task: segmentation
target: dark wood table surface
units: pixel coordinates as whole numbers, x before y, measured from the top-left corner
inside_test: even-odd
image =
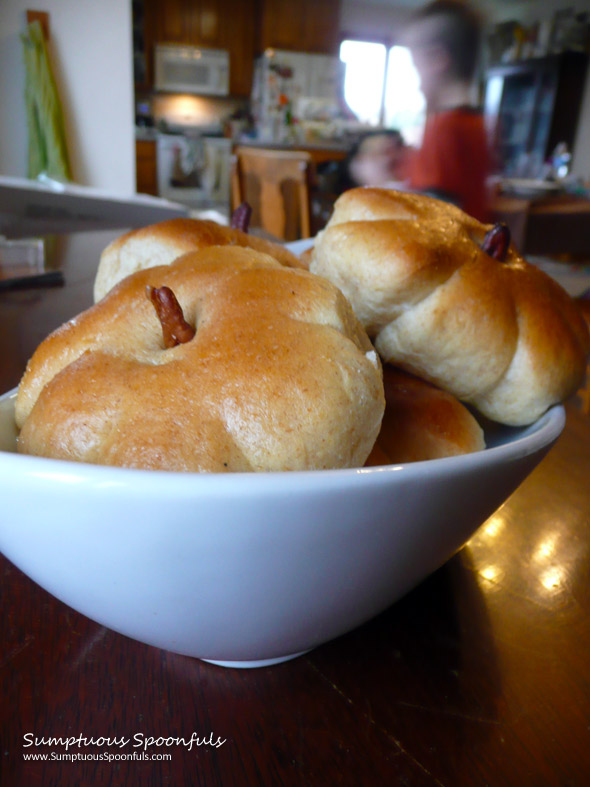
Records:
[[[574,397],[567,405],[568,421],[562,437],[537,469],[455,557],[394,606],[366,625],[296,660],[255,670],[230,670],[147,646],[108,630],[63,605],[0,556],[2,604],[0,644],[0,785],[199,785],[227,787],[246,785],[495,785],[545,787],[590,784],[590,421]],[[0,292],[1,390],[15,386],[33,349],[50,330],[90,304],[92,282],[100,250],[117,231],[55,238],[48,245],[50,264],[64,269],[66,287]],[[33,741],[54,737],[78,739],[68,746]],[[24,759],[30,755],[48,755],[47,761]],[[187,745],[194,733],[201,745]]]
[[[525,199],[509,195],[500,195],[495,198],[492,206],[493,220],[505,222],[511,230],[513,242],[525,255],[556,256],[563,255],[588,260],[590,256],[590,198],[565,193],[536,199]]]

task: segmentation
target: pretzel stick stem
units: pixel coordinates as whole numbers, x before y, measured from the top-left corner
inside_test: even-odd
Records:
[[[241,230],[247,234],[252,213],[252,209],[248,202],[243,201],[233,212],[230,221],[231,228]]]
[[[492,257],[502,262],[506,260],[511,238],[510,231],[507,225],[503,223],[497,223],[493,228],[486,233],[482,246],[483,250]]]
[[[193,338],[196,332],[192,326],[185,321],[182,309],[172,290],[166,286],[158,288],[147,286],[146,290],[147,296],[153,304],[162,327],[165,348],[170,348],[189,341]]]

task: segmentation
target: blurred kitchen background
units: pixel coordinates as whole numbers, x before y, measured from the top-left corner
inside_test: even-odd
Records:
[[[4,110],[0,115],[0,175],[22,177],[26,173],[27,125],[23,96],[24,74],[20,38],[29,9],[49,13],[49,48],[63,106],[74,182],[126,196],[138,193],[160,196],[196,209],[212,209],[228,214],[230,198],[230,159],[236,143],[310,151],[319,172],[344,158],[357,137],[370,128],[399,128],[408,144],[420,144],[425,107],[409,52],[400,44],[400,32],[409,14],[422,3],[411,0],[143,0],[104,0],[100,3],[42,0],[2,0],[0,7],[0,95]],[[556,174],[562,186],[586,195],[590,184],[590,83],[587,77],[590,14],[587,0],[480,0],[477,4],[486,19],[486,42],[474,94],[485,108],[488,127],[499,152],[497,168],[499,179],[528,197],[554,188]]]

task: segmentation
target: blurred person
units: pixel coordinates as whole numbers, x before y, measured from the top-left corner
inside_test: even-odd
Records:
[[[363,136],[352,150],[347,160],[346,167],[351,186],[358,186],[363,185],[381,187],[403,180],[405,176],[406,145],[400,131],[392,129],[382,129],[377,131],[370,132]]]
[[[401,133],[395,129],[376,129],[364,133],[354,144],[345,158],[340,161],[329,161],[318,165],[316,188],[312,197],[312,216],[316,232],[323,228],[331,216],[335,199],[349,189],[359,186],[390,187],[404,187],[406,153],[408,149]]]
[[[435,0],[414,14],[406,31],[406,44],[410,50],[421,81],[421,89],[426,99],[427,111],[423,140],[420,148],[409,157],[407,163],[407,181],[409,188],[452,202],[480,221],[488,221],[489,197],[486,182],[491,170],[491,157],[482,112],[471,104],[472,82],[477,68],[482,32],[481,20],[473,8],[460,0]]]
[[[326,188],[334,197],[349,189],[359,186],[394,186],[405,179],[405,166],[407,147],[401,133],[395,129],[376,129],[364,133],[353,145],[344,159],[340,161],[332,161],[318,167],[318,177],[327,183]]]

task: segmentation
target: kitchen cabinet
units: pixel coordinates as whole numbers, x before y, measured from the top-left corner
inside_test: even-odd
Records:
[[[170,43],[187,44],[192,43],[193,20],[194,14],[190,8],[194,5],[186,0],[168,0],[154,4],[155,28],[155,43]]]
[[[136,192],[158,196],[157,170],[156,145],[156,140],[136,140]]]
[[[496,66],[489,69],[486,75],[485,106],[486,121],[498,152],[502,174],[514,177],[539,177],[543,164],[559,142],[565,142],[571,152],[574,142],[587,69],[588,55],[578,52],[566,52],[556,55]]]
[[[298,0],[296,5],[290,0],[261,0],[260,37],[258,50],[263,51],[267,48],[274,48],[317,53],[337,54],[340,41],[339,32],[340,0]]]
[[[257,0],[226,0],[223,26],[226,43],[221,47],[229,50],[230,56],[230,91],[232,95],[249,97],[252,89],[252,82],[255,52],[257,9]]]
[[[164,0],[157,3],[156,18],[156,38],[158,42],[205,46],[220,48],[223,36],[224,19],[229,3],[222,0]]]

